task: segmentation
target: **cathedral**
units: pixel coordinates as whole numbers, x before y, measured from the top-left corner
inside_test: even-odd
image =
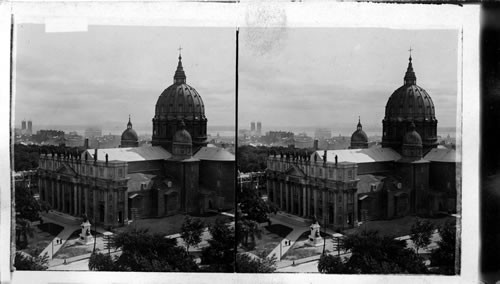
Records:
[[[417,84],[411,54],[402,86],[395,90],[387,101],[383,123],[382,145],[368,146],[368,138],[359,119],[356,129],[352,135],[349,149],[338,150],[290,151],[270,153],[267,162],[267,197],[286,212],[308,218],[313,218],[333,229],[342,229],[355,227],[364,221],[396,218],[410,215],[429,216],[457,211],[457,188],[460,188],[459,169],[460,159],[456,150],[437,146],[437,121],[433,102],[429,94]]]
[[[158,98],[152,123],[153,129],[152,146],[139,146],[138,136],[132,125],[131,116],[121,137],[120,148],[96,149],[86,149],[80,152],[41,153],[38,172],[39,176],[40,199],[49,203],[56,210],[76,216],[86,216],[100,225],[107,227],[117,227],[122,226],[135,219],[167,216],[181,213],[192,214],[202,214],[208,211],[234,209],[235,167],[235,158],[233,154],[224,149],[207,143],[207,119],[202,98],[194,88],[186,84],[186,76],[182,64],[182,58],[179,53],[178,65],[174,75],[173,84],[164,90]]]

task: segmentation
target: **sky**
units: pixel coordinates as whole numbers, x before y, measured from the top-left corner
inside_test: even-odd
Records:
[[[336,129],[355,129],[359,115],[364,128],[376,132],[381,131],[387,101],[392,93],[403,84],[403,79],[408,65],[409,49],[412,49],[413,66],[417,77],[417,84],[428,92],[434,103],[439,127],[456,127],[457,109],[457,92],[458,30],[402,30],[375,28],[302,28],[256,29],[242,28],[240,32],[240,41],[238,117],[239,129],[250,129],[250,121],[261,121],[263,130],[296,127],[326,127],[337,133]]]
[[[78,128],[89,126],[96,126],[108,130],[124,131],[130,114],[134,128],[140,135],[151,131],[156,101],[162,92],[173,83],[173,78],[177,65],[180,45],[183,64],[187,79],[187,84],[195,88],[203,99],[209,126],[235,126],[235,31],[231,28],[201,28],[102,26],[89,26],[88,32],[46,33],[44,25],[24,24],[17,26],[17,34],[15,64],[16,68],[14,120],[15,127],[21,128],[21,121],[31,119],[35,130],[48,127],[59,128],[66,126]]]

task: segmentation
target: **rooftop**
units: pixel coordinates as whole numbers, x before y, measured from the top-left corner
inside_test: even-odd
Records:
[[[235,161],[235,156],[228,151],[222,148],[208,147],[202,147],[200,150],[195,153],[193,157],[200,160],[221,161]]]
[[[341,162],[366,163],[380,162],[395,161],[401,158],[400,154],[391,148],[387,148],[371,147],[372,148],[360,149],[351,149],[331,150],[327,150],[327,162],[335,162],[335,156],[337,156],[339,164]],[[318,160],[322,159],[325,150],[319,150],[314,153],[319,156]]]
[[[445,148],[447,149],[437,148],[435,148],[425,155],[424,159],[433,162],[453,162],[453,163],[461,161],[459,153],[455,152],[457,150]]]
[[[111,161],[116,160],[121,161],[132,162],[136,161],[159,160],[164,160],[168,159],[172,156],[170,153],[160,146],[147,146],[145,147],[116,148],[101,149],[97,149],[97,155],[98,161],[105,161],[105,155],[108,154],[108,160]],[[89,155],[89,159],[93,159],[95,149],[87,149],[86,151]]]

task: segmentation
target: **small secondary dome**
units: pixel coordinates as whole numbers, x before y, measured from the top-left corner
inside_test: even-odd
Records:
[[[403,141],[403,145],[409,145],[422,146],[422,140],[420,135],[415,129],[415,124],[412,122],[409,127],[409,131],[405,134]]]
[[[131,119],[129,114],[129,120],[127,124],[127,129],[122,133],[121,138],[121,143],[120,147],[137,147],[138,145],[138,136],[136,132],[132,127]]]
[[[368,147],[368,138],[366,134],[362,129],[362,125],[359,117],[356,131],[352,134],[351,139],[351,149],[355,149],[366,148]]]
[[[185,129],[185,125],[184,121],[180,121],[179,125],[179,129],[175,134],[173,139],[173,143],[180,144],[192,144],[192,140],[191,136],[187,130]]]

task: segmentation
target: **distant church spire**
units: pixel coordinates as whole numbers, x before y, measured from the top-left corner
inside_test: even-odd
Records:
[[[409,62],[408,66],[404,79],[404,84],[407,85],[415,85],[416,83],[416,77],[415,73],[413,69],[412,63],[412,59],[411,52],[413,50],[410,46],[409,52],[410,52],[409,58]]]
[[[179,51],[178,64],[177,69],[174,76],[174,83],[177,84],[181,84],[186,83],[186,77],[185,73],[183,69],[182,62],[182,58],[181,53],[182,47],[179,47]]]

